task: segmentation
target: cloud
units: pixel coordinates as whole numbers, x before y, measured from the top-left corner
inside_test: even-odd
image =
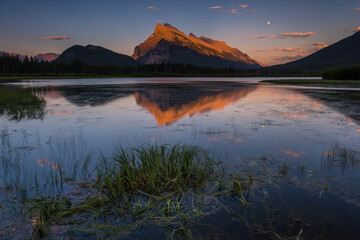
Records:
[[[304,57],[308,55],[309,54],[290,54],[292,55],[280,56],[273,56],[272,59],[278,61],[288,61],[297,60]]]
[[[296,48],[275,48],[274,51],[278,51],[291,52],[303,51],[303,49],[299,47],[294,47]]]
[[[207,8],[209,9],[220,9],[224,7],[221,6],[213,6],[211,7]]]
[[[70,37],[64,36],[46,36],[44,37],[39,38],[41,39],[45,39],[58,40],[63,40],[70,39]]]
[[[98,24],[99,22],[100,21],[97,20],[93,21],[93,24]]]
[[[160,19],[156,21],[156,22],[160,23],[164,21]]]
[[[267,35],[269,34],[261,35],[256,36],[258,35],[254,35],[246,34],[247,37],[250,37],[258,39],[265,38],[278,38],[274,35]]]
[[[269,52],[273,51],[273,49],[254,49],[253,52]]]
[[[317,34],[314,32],[309,32],[303,33],[297,32],[293,32],[291,33],[280,33],[279,39],[280,38],[287,38],[285,37],[294,38],[303,38],[315,35]]]
[[[360,31],[360,26],[351,30],[354,32],[356,32]]]
[[[248,8],[249,6],[250,5],[245,5],[239,4],[238,6],[241,8]]]
[[[232,9],[228,11],[232,14],[238,14],[238,12],[239,14],[238,9]]]
[[[156,11],[160,11],[162,10],[153,6],[148,6],[147,9]]]
[[[292,52],[303,51],[303,49],[299,47],[295,47],[293,48],[281,48],[265,49],[256,49],[252,51],[255,52],[274,52],[278,51],[287,52]]]
[[[354,9],[357,11],[360,11],[360,7]]]
[[[313,46],[317,49],[321,49],[326,47],[329,46],[329,45],[322,42],[317,42],[311,45]]]

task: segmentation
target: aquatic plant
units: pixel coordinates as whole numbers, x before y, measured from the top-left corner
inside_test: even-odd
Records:
[[[0,87],[0,116],[3,115],[11,120],[34,119],[44,119],[44,111],[46,103],[45,100],[33,94],[32,89],[11,89]]]
[[[142,146],[128,149],[120,148],[111,159],[104,159],[97,167],[97,177],[93,183],[85,184],[89,193],[84,199],[77,198],[73,199],[68,196],[63,196],[56,199],[47,197],[29,201],[31,205],[31,212],[37,223],[34,227],[34,232],[40,236],[44,236],[50,232],[48,226],[54,223],[56,224],[65,223],[69,225],[77,224],[77,230],[90,233],[100,237],[110,235],[119,237],[129,235],[140,228],[151,228],[155,226],[160,227],[163,233],[167,233],[168,237],[192,238],[191,228],[195,225],[195,220],[204,215],[205,207],[205,200],[213,197],[235,197],[234,201],[239,201],[244,208],[248,203],[243,194],[249,193],[253,178],[247,177],[242,177],[238,174],[231,179],[224,178],[218,163],[211,159],[205,150],[198,147],[183,145],[163,145],[159,146],[143,145]],[[104,219],[113,219],[111,224],[105,224]],[[223,191],[215,191],[221,182]],[[215,202],[226,208],[219,198]]]

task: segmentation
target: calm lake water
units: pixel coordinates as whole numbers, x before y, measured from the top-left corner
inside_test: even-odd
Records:
[[[90,170],[98,164],[100,156],[109,157],[118,146],[133,147],[142,144],[183,144],[196,145],[209,150],[213,158],[224,162],[225,170],[230,173],[239,169],[251,170],[260,176],[266,176],[271,180],[258,187],[259,201],[257,211],[244,210],[244,216],[252,216],[251,224],[257,223],[258,230],[251,228],[243,221],[224,211],[219,211],[204,220],[205,225],[195,229],[196,238],[235,239],[240,237],[274,239],[298,236],[305,239],[360,239],[360,203],[360,89],[343,86],[339,89],[335,87],[293,87],[259,83],[259,79],[116,79],[38,80],[2,85],[1,88],[14,89],[31,88],[33,95],[45,99],[46,105],[35,110],[37,114],[29,116],[15,117],[5,112],[0,118],[1,141],[0,178],[0,222],[4,230],[0,230],[0,235],[11,239],[19,227],[19,234],[25,234],[27,228],[21,225],[14,201],[20,199],[33,198],[46,194],[54,195],[73,191],[72,184],[59,185],[51,178],[62,168],[67,177],[81,181],[87,178]],[[286,175],[281,173],[286,166]]]

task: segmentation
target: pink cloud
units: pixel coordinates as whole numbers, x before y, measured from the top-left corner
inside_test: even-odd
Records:
[[[317,48],[315,49],[321,49],[326,47],[329,46],[329,45],[322,42],[317,42],[313,44],[311,44],[315,47]]]
[[[360,31],[360,26],[351,30],[354,32],[356,32]]]
[[[293,32],[291,33],[280,33],[280,36],[278,37],[283,38],[287,37],[292,38],[299,38],[299,37],[303,38],[315,35],[317,34],[314,32],[308,32],[304,33],[298,32]]]
[[[261,35],[254,35],[246,34],[247,37],[250,37],[258,39],[265,38],[276,38],[276,36],[274,35],[267,35],[269,34]]]
[[[157,20],[156,22],[160,23],[164,21],[162,20]]]
[[[159,11],[162,10],[153,6],[148,6],[147,9],[157,11]]]
[[[291,55],[281,56],[273,56],[272,59],[278,61],[290,61],[297,60],[304,57],[308,55],[309,54],[289,54]]]
[[[100,21],[97,20],[93,21],[93,24],[98,24],[99,22]]]
[[[229,12],[232,14],[238,14],[238,12],[239,14],[238,9],[231,9]]]
[[[357,11],[360,11],[360,7],[354,9]]]
[[[70,39],[70,37],[64,36],[47,36],[39,38],[41,39],[45,39],[58,40]]]
[[[248,8],[249,6],[250,5],[245,5],[239,4],[238,6],[241,8]]]
[[[266,49],[256,49],[252,51],[254,52],[269,52],[276,51],[291,52],[303,51],[303,49],[299,47],[296,47],[292,48],[282,48]]]
[[[294,47],[296,48],[275,48],[274,51],[278,51],[291,52],[303,51],[303,49],[299,47]]]
[[[213,6],[211,7],[207,8],[209,9],[220,9],[224,7],[221,6]]]

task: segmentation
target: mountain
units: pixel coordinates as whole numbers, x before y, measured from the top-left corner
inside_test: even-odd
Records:
[[[6,52],[0,51],[0,56],[7,56],[10,55]]]
[[[348,37],[335,43],[312,54],[299,60],[288,63],[281,65],[273,66],[273,68],[283,69],[299,71],[319,71],[330,67],[337,66],[349,65],[353,64],[360,63],[360,31]]]
[[[65,62],[69,63],[77,59],[89,65],[108,65],[110,64],[119,66],[130,65],[135,65],[136,61],[129,56],[117,53],[105,48],[98,46],[89,45],[85,46],[75,45],[65,50],[54,62]]]
[[[169,24],[161,25],[162,24],[157,24],[154,32],[146,41],[135,47],[132,57],[141,63],[146,64],[156,64],[165,62],[191,64],[202,66],[219,67],[252,68],[258,68],[263,65],[237,49],[229,46],[224,41],[218,41],[203,37],[198,38],[192,33],[188,36]]]
[[[53,53],[46,53],[44,54],[38,54],[35,56],[33,57],[35,58],[42,61],[47,61],[49,62],[54,60],[58,58],[59,56],[59,54]]]

